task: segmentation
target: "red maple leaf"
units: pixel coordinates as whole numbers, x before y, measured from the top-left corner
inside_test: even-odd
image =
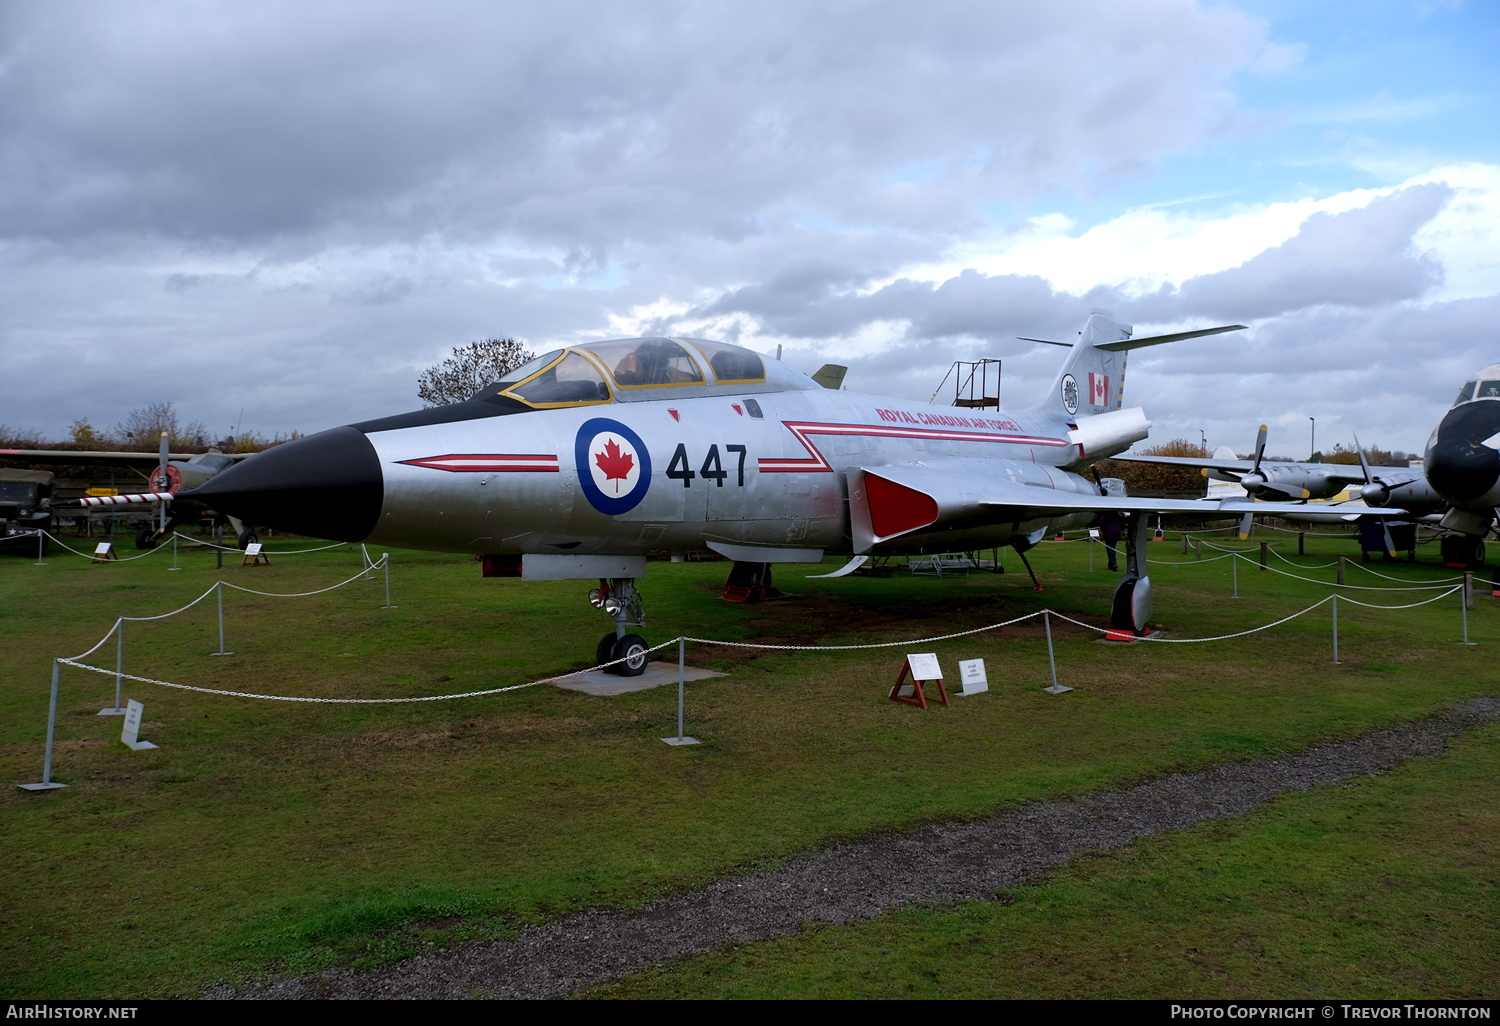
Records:
[[[621,452],[615,440],[606,441],[604,453],[595,454],[594,458],[597,466],[604,473],[606,480],[626,480],[635,463],[633,456]],[[618,495],[620,486],[617,482],[616,491]]]

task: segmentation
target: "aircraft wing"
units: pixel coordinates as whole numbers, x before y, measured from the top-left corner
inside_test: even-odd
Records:
[[[0,448],[0,458],[33,463],[61,465],[84,465],[157,466],[161,457],[158,452],[116,451],[31,450],[23,449]],[[167,453],[170,461],[191,461],[194,457],[203,454],[183,453]],[[241,460],[252,454],[248,453],[227,454],[231,460]]]
[[[1246,498],[1166,499],[1089,494],[1073,490],[1074,479],[1060,476],[1054,469],[1003,461],[955,458],[850,470],[849,493],[856,554],[869,553],[874,546],[917,531],[1039,520],[1079,512],[1164,513],[1203,516],[1224,516],[1306,514],[1306,504],[1255,501]],[[1365,511],[1368,516],[1400,516],[1406,510],[1385,508]]]
[[[1123,454],[1111,457],[1116,460],[1226,471],[1242,474],[1249,473],[1256,467],[1253,460],[1158,456]],[[1262,468],[1314,468],[1323,479],[1364,483],[1364,474],[1358,464],[1293,463],[1277,461],[1263,461]],[[1390,471],[1406,468],[1377,468],[1391,476]]]

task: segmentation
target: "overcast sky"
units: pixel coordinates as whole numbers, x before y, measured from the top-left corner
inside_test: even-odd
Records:
[[[850,389],[927,399],[953,358],[1003,358],[1005,406],[1026,407],[1051,380],[1063,353],[1013,336],[1069,337],[1093,308],[1108,310],[1143,334],[1238,321],[1252,330],[1135,353],[1125,398],[1154,420],[1153,442],[1183,436],[1247,450],[1261,421],[1272,425],[1271,452],[1305,457],[1311,416],[1322,448],[1342,439],[1418,452],[1464,376],[1500,355],[1500,10],[1494,3],[1114,0],[1103,2],[547,3],[60,3],[0,5],[0,424],[60,438],[77,417],[107,427],[131,408],[166,399],[220,437],[235,428],[307,432],[416,407],[416,375],[456,346],[484,336],[514,336],[538,352],[577,340],[662,333],[703,335],[775,351],[809,373],[826,360],[850,364]]]

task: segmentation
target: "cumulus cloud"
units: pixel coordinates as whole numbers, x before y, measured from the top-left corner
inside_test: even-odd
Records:
[[[823,4],[559,3],[544,5],[370,3],[354,18],[345,8],[284,2],[250,5],[167,3],[131,10],[105,5],[7,7],[0,89],[0,236],[90,236],[113,232],[240,240],[335,229],[352,237],[505,233],[572,252],[689,232],[735,238],[756,232],[763,220],[814,215],[943,230],[974,218],[976,200],[1023,195],[1098,172],[1136,171],[1195,139],[1230,106],[1226,77],[1259,47],[1258,31],[1240,14],[1176,0],[1133,0],[1105,5],[935,2],[917,7],[895,0]]]

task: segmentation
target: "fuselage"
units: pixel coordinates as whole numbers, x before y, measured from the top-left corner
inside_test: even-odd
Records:
[[[300,533],[392,546],[477,554],[686,552],[713,542],[849,553],[851,540],[846,474],[850,468],[885,466],[934,458],[982,458],[991,472],[1015,483],[1097,496],[1099,489],[1076,471],[1111,452],[1086,453],[1070,438],[1068,417],[1044,411],[1018,414],[944,407],[821,388],[804,375],[747,350],[688,340],[626,340],[686,347],[701,379],[632,386],[616,342],[563,351],[594,362],[551,390],[500,382],[492,397],[344,427],[276,447],[218,475],[197,496],[249,521]],[[1034,543],[1045,530],[1086,524],[1093,514],[1075,513],[1041,521],[966,524],[906,536],[881,551],[916,552]],[[720,382],[726,350],[743,381]],[[598,392],[580,379],[600,370]]]
[[[1500,363],[1483,369],[1464,384],[1457,399],[1430,437],[1424,457],[1426,479],[1430,486],[1449,503],[1458,508],[1483,512],[1487,518],[1500,502],[1500,403]]]

